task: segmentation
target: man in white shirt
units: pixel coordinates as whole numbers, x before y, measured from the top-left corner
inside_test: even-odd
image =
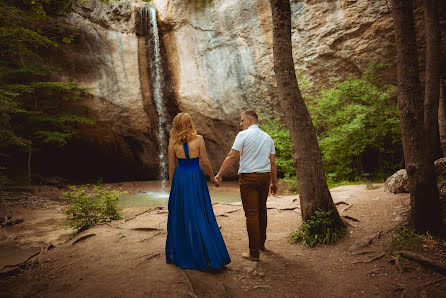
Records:
[[[240,157],[239,178],[241,196],[243,207],[245,213],[249,242],[249,253],[242,254],[243,258],[254,261],[259,261],[260,250],[265,250],[266,231],[267,223],[267,213],[266,202],[271,184],[271,193],[276,194],[278,189],[277,172],[275,161],[275,149],[273,141],[269,135],[258,128],[258,117],[255,111],[251,110],[247,110],[241,114],[241,120],[240,125],[242,130],[238,134],[230,151],[215,178],[220,184],[224,174],[238,157]]]

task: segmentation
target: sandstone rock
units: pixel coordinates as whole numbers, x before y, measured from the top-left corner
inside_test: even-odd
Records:
[[[407,174],[405,169],[401,169],[385,180],[385,190],[396,194],[397,193],[408,193],[409,191],[409,184]]]
[[[434,163],[435,173],[437,177],[440,176],[442,176],[446,178],[446,157],[442,157],[444,158],[437,159]]]
[[[146,68],[143,52],[151,48],[136,31],[137,11],[152,4],[156,9],[166,72],[170,74],[167,88],[173,95],[165,104],[170,118],[178,111],[191,112],[199,133],[205,137],[209,158],[216,171],[228,152],[237,133],[240,112],[250,107],[266,115],[278,115],[276,88],[273,68],[271,11],[268,0],[214,0],[213,5],[197,8],[194,1],[153,0],[150,4],[141,0],[121,0],[108,5],[98,0],[80,1],[66,20],[77,29],[78,34],[72,44],[62,47],[62,51],[49,57],[56,62],[61,62],[66,76],[72,78],[82,87],[90,89],[93,96],[86,100],[97,125],[82,128],[81,139],[69,150],[73,167],[82,162],[80,169],[94,177],[111,175],[123,179],[157,179],[159,171],[158,115],[151,98],[150,77]],[[392,67],[382,76],[386,83],[396,84],[393,25],[390,10],[385,1],[356,0],[314,1],[291,0],[293,52],[296,72],[302,72],[311,84],[306,94],[315,94],[323,87],[327,87],[332,78],[343,78],[349,73],[360,74],[370,60],[375,59],[379,62],[389,63]],[[235,164],[227,175],[235,177],[237,168]],[[416,21],[418,28],[423,14],[417,11]],[[162,130],[169,131],[168,124]]]

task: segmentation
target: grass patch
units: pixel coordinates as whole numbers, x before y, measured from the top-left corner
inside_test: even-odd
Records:
[[[417,251],[421,250],[422,246],[425,241],[424,237],[433,238],[428,234],[424,235],[420,235],[416,233],[414,228],[410,225],[406,224],[394,230],[393,235],[388,241],[389,247],[389,252],[392,257],[399,257],[399,250],[413,250]]]
[[[309,220],[304,220],[300,229],[296,230],[291,236],[291,242],[301,242],[310,247],[314,247],[318,244],[326,245],[335,243],[339,239],[345,234],[345,229],[339,228],[334,228],[333,225],[334,220],[332,217],[333,210],[327,211],[318,210]]]

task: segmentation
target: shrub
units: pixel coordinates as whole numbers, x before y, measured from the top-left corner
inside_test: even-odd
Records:
[[[374,172],[376,177],[392,173],[401,166],[401,137],[399,119],[399,114],[396,102],[391,99],[392,87],[378,83],[378,74],[385,66],[372,61],[361,77],[357,78],[350,74],[345,81],[335,81],[333,87],[322,90],[318,96],[309,100],[309,109],[318,137],[325,169],[329,180],[338,181],[359,179],[362,172]]]
[[[294,242],[302,242],[308,246],[313,247],[319,244],[325,245],[335,243],[345,233],[345,229],[341,228],[334,228],[333,225],[334,220],[332,217],[333,210],[327,211],[318,210],[309,220],[304,220],[300,229],[296,230],[291,236],[291,240]]]
[[[393,236],[388,240],[389,248],[389,253],[394,257],[398,257],[400,250],[420,250],[424,241],[423,236],[416,234],[415,230],[412,226],[408,225],[404,225],[393,231]]]
[[[64,211],[68,216],[69,225],[79,232],[101,222],[106,222],[121,218],[121,215],[118,210],[117,205],[121,195],[125,193],[117,190],[110,190],[109,187],[105,187],[84,185],[79,187],[73,186],[69,186],[69,191],[63,193],[64,198],[68,200],[70,206]]]
[[[269,118],[265,116],[261,115],[260,117],[263,123],[258,126],[264,131],[270,135],[274,142],[275,147],[276,151],[276,164],[279,172],[283,174],[284,178],[283,178],[282,182],[287,182],[290,189],[297,192],[298,188],[295,169],[292,154],[291,144],[289,131],[285,125],[280,121],[280,117],[273,118]]]

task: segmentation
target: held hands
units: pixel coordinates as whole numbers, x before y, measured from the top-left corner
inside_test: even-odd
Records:
[[[221,176],[217,174],[213,179],[217,182],[214,183],[216,187],[219,187],[220,186],[222,182],[222,178]]]
[[[215,185],[214,186],[218,188],[220,186],[221,182],[221,177],[219,182],[218,178],[217,180],[216,177],[210,177],[211,182]]]

